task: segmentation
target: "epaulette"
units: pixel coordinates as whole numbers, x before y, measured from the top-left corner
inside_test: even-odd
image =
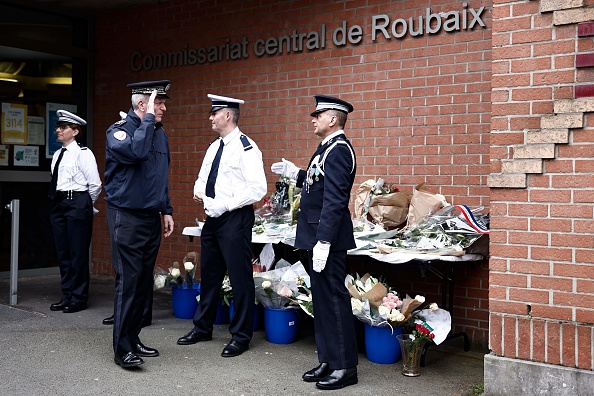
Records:
[[[77,142],[77,143],[81,150],[85,150],[89,149],[87,147],[82,145],[82,144]]]
[[[119,126],[117,127],[124,125],[127,121],[124,119],[121,120],[116,122],[112,125]]]
[[[244,148],[244,151],[248,151],[253,148],[247,137],[245,135],[241,135],[240,138],[240,140]]]

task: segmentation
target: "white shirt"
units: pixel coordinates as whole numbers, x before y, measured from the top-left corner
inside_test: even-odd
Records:
[[[267,183],[263,167],[262,154],[255,142],[246,136],[252,148],[246,151],[240,139],[241,131],[237,127],[223,139],[224,144],[215,185],[215,200],[223,200],[229,211],[260,201],[267,194]],[[217,151],[220,145],[220,137],[208,147],[201,168],[194,186],[194,195],[200,192],[204,194],[209,173]]]
[[[59,166],[58,172],[57,191],[89,191],[93,204],[96,200],[101,192],[101,182],[95,157],[91,150],[87,148],[83,151],[75,140],[67,146]],[[56,162],[60,154],[61,149],[54,153],[51,166],[52,174],[53,174]]]

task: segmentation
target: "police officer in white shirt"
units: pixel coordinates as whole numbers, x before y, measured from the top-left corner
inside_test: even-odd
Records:
[[[51,201],[50,220],[60,267],[62,296],[60,302],[51,305],[50,310],[71,313],[83,310],[87,307],[89,283],[89,248],[91,241],[94,210],[93,205],[101,191],[101,182],[95,157],[91,150],[78,144],[75,138],[81,134],[81,126],[86,125],[86,121],[80,117],[65,110],[57,110],[56,130],[57,140],[62,143],[62,148],[54,153],[51,166],[52,176],[48,195]]]
[[[222,357],[232,357],[240,355],[248,349],[253,333],[253,316],[255,292],[252,270],[251,232],[254,222],[254,212],[253,203],[260,201],[267,193],[267,184],[263,167],[262,154],[255,142],[241,132],[237,125],[240,113],[239,107],[243,100],[208,94],[212,106],[209,112],[213,131],[217,132],[219,136],[210,146],[206,152],[194,189],[194,200],[203,204],[207,217],[201,233],[201,298],[193,321],[194,328],[176,342],[182,346],[212,339],[213,324],[215,320],[221,284],[227,271],[233,288],[234,307],[235,311],[229,327],[232,339],[222,352]]]

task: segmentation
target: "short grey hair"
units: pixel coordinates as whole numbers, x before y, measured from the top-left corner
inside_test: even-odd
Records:
[[[145,94],[133,94],[131,98],[131,101],[133,110],[138,110],[138,103],[141,101],[148,103],[150,96]]]

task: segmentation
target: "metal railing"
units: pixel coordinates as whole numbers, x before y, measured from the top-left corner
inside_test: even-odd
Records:
[[[20,211],[20,199],[14,199],[4,207],[12,213],[11,236],[11,251],[10,274],[10,288],[9,303],[12,305],[17,305],[18,273],[18,264],[19,242],[19,233]]]

